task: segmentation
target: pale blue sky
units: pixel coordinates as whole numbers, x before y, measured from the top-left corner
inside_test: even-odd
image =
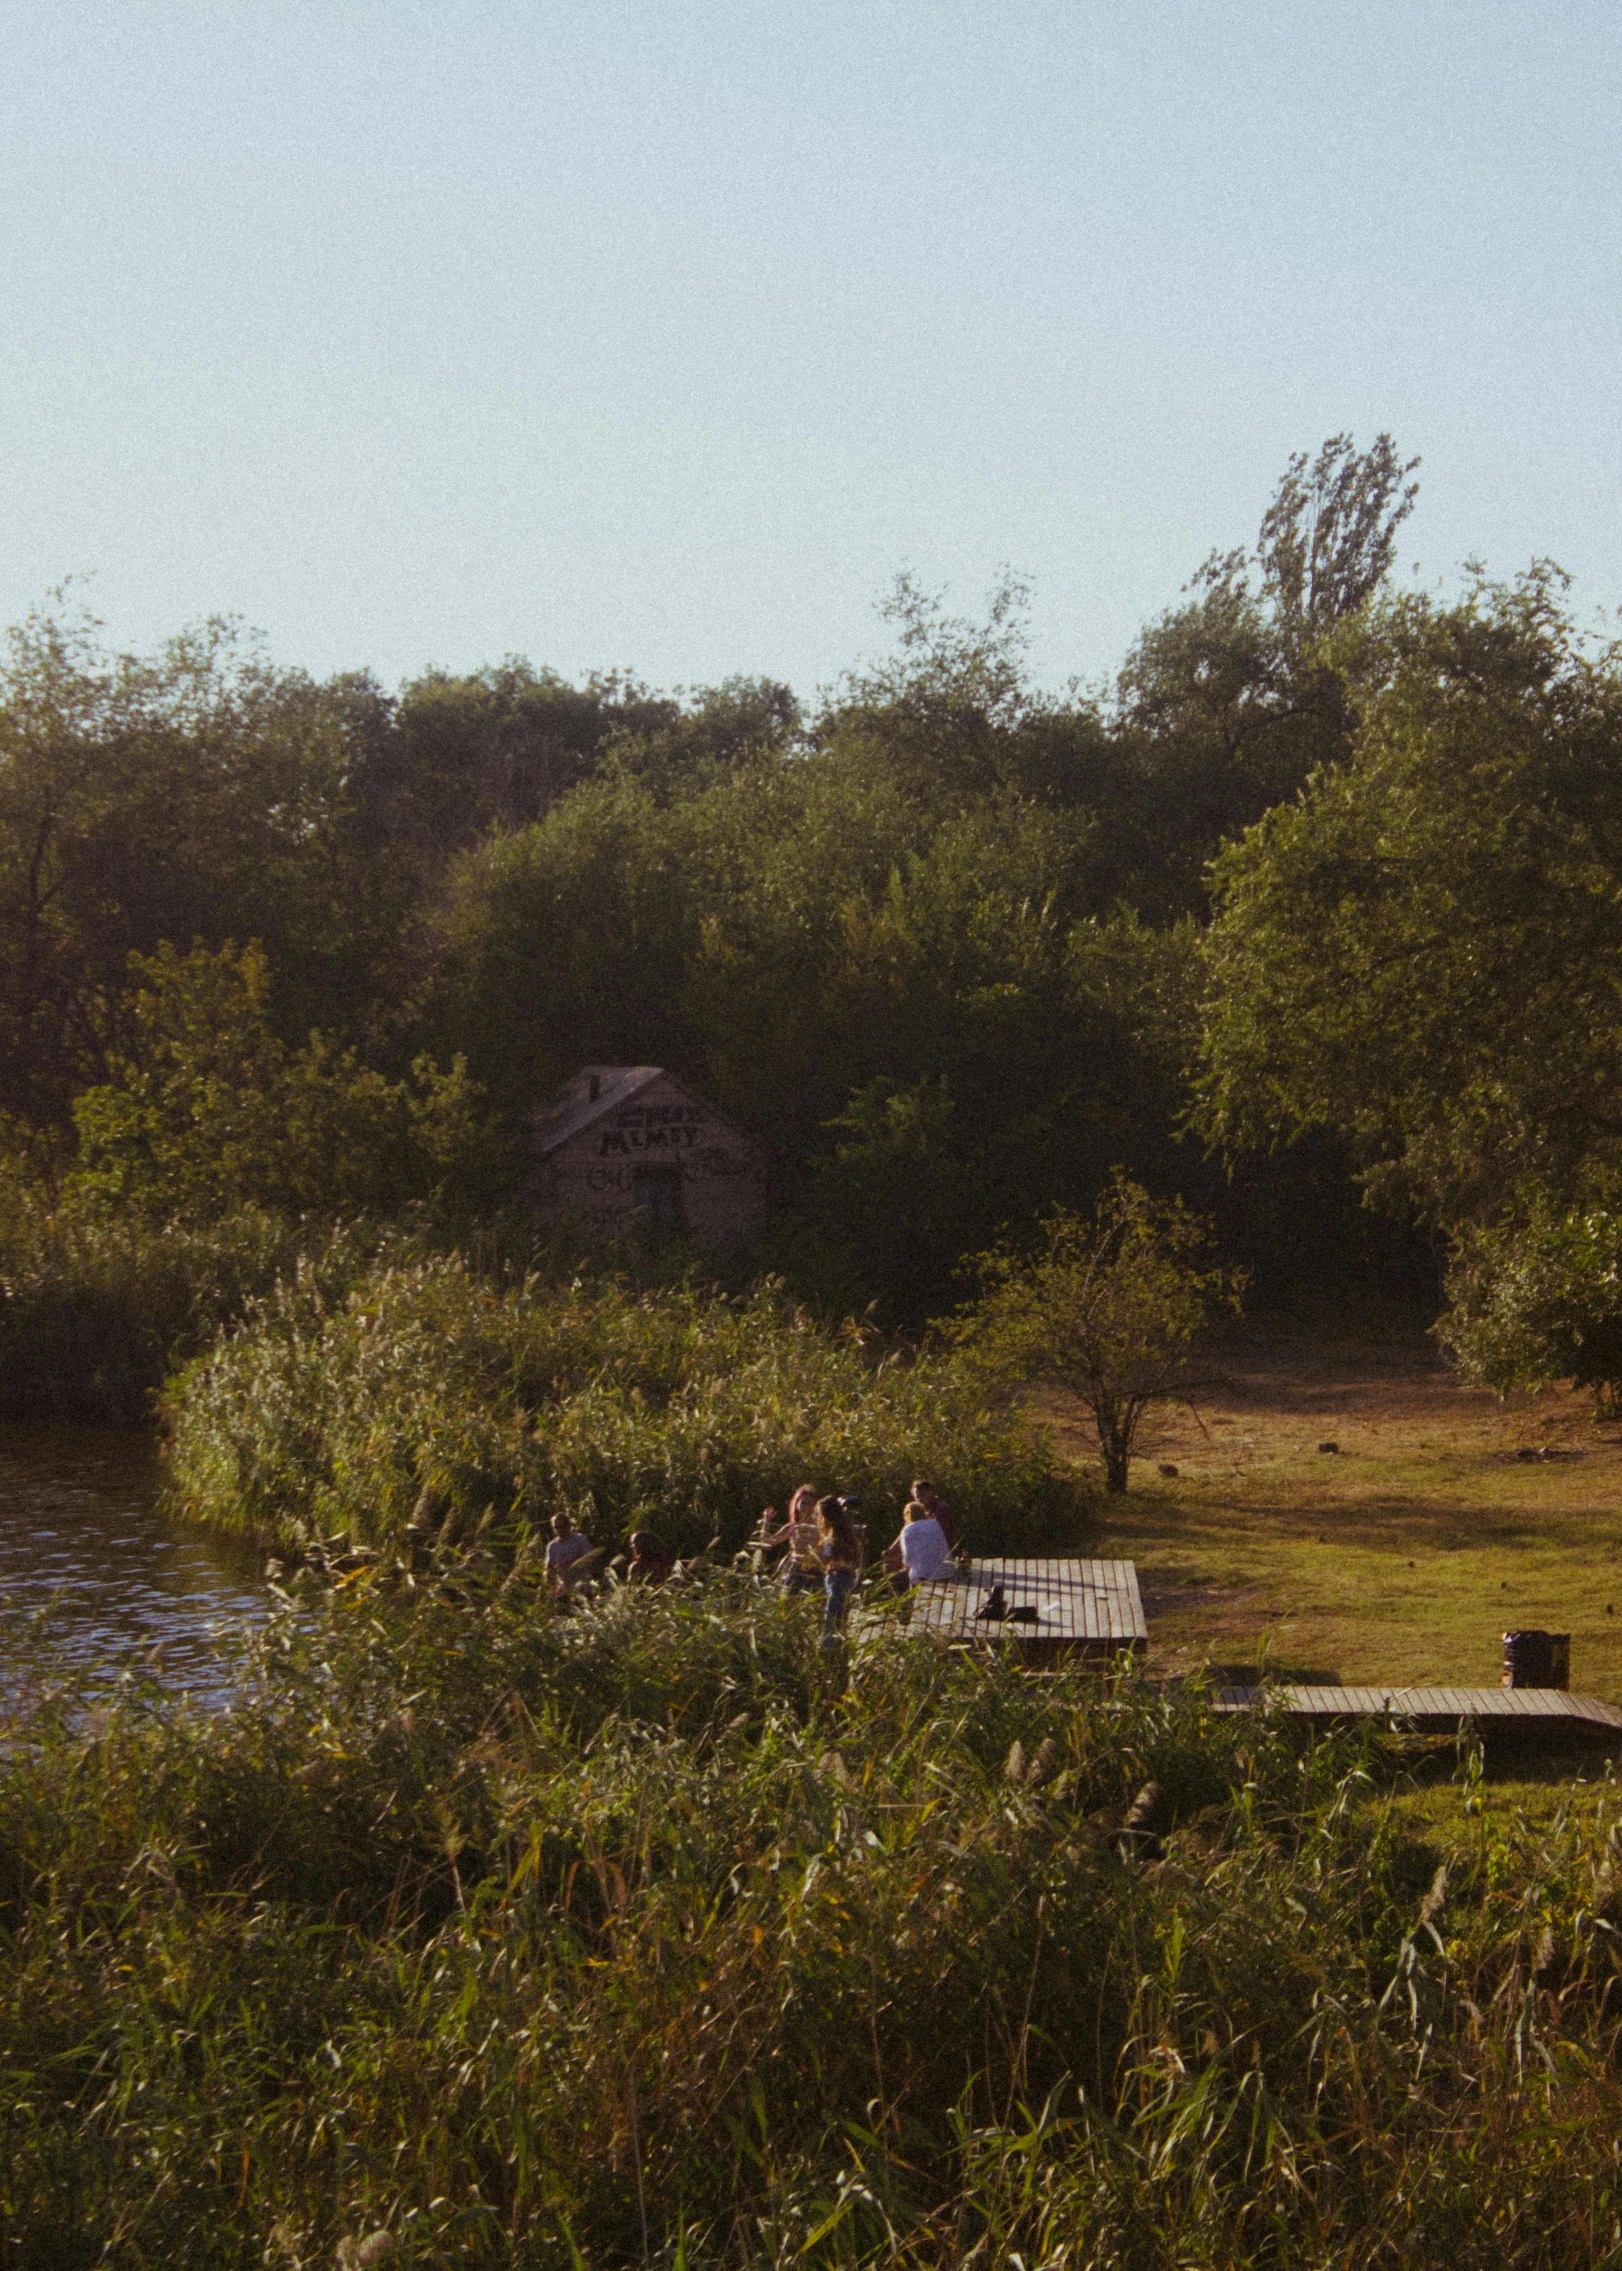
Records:
[[[1050,681],[1105,673],[1210,549],[1249,539],[1287,454],[1348,426],[1364,442],[1383,426],[1426,465],[1404,552],[1436,577],[1474,551],[1503,573],[1550,553],[1573,572],[1585,608],[1621,599],[1618,367],[1622,365],[1622,13],[1611,0],[1529,5],[893,0],[361,4],[361,0],[0,0],[0,619],[11,620],[72,571],[118,641],[143,645],[208,610],[245,614],[282,659],[322,671],[369,663],[390,683],[433,661],[461,668],[515,650],[567,670],[630,663],[661,684],[771,671],[806,691],[885,639],[872,602],[902,565],[971,610],[1003,561],[1033,579],[1038,665]]]

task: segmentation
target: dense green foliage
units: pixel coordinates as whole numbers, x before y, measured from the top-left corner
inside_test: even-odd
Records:
[[[57,1209],[26,1183],[12,1186],[0,1222],[0,1419],[71,1417],[134,1426],[150,1421],[155,1395],[175,1364],[211,1346],[221,1326],[239,1316],[250,1296],[266,1293],[308,1253],[323,1270],[334,1253],[357,1269],[367,1248],[351,1231],[328,1241],[298,1221],[241,1208],[214,1225],[159,1222],[97,1208]]]
[[[108,1063],[108,1079],[81,1092],[72,1108],[79,1149],[67,1196],[160,1219],[215,1219],[242,1204],[309,1211],[366,1207],[386,1210],[427,1195],[475,1152],[476,1099],[459,1058],[447,1074],[420,1057],[405,1080],[392,1083],[317,1032],[296,1052],[283,1045],[268,1018],[269,973],[261,950],[227,945],[213,953],[199,945],[184,957],[167,945],[151,958],[132,957],[126,1036]]]
[[[896,1633],[870,1632],[849,1660],[818,1648],[815,1610],[723,1580],[614,1595],[601,1608],[559,1619],[511,1585],[481,1606],[419,1594],[408,1608],[364,1576],[272,1630],[240,1701],[207,1717],[131,1693],[88,1719],[42,1690],[0,1744],[0,2236],[37,2271],[378,2262],[507,2266],[1033,2265],[1052,2271],[1374,2271],[1445,2261],[1463,2271],[1591,2271],[1622,2238],[1616,2021],[1618,1792],[1608,1782],[1532,1830],[1499,1827],[1469,1781],[1457,1836],[1424,1842],[1381,1800],[1382,1753],[1299,1747],[1267,1720],[1216,1718],[1198,1696],[983,1669]],[[1150,1780],[1162,1790],[1152,1839],[1119,1835],[1129,1801]]]
[[[986,1414],[972,1373],[939,1356],[902,1364],[814,1321],[768,1282],[736,1302],[680,1284],[639,1291],[618,1282],[527,1278],[502,1286],[474,1274],[459,1257],[386,1256],[357,1279],[309,1264],[250,1309],[245,1325],[182,1374],[170,1395],[171,1473],[178,1498],[192,1516],[299,1547],[328,1537],[425,1553],[478,1542],[508,1562],[526,1557],[560,1508],[601,1545],[647,1526],[673,1551],[693,1555],[715,1538],[728,1553],[803,1479],[863,1496],[879,1522],[897,1519],[913,1476],[930,1475],[960,1510],[968,1537],[999,1548],[1061,1537],[1080,1512],[1081,1496],[1015,1422]]]
[[[149,659],[107,657],[88,627],[41,619],[14,633],[0,680],[0,1411],[144,1417],[161,1388],[177,1504],[293,1550],[301,1566],[226,1708],[204,1715],[134,1684],[86,1695],[13,1620],[0,1737],[0,2256],[33,2266],[548,2266],[1027,2265],[1053,2271],[1373,2271],[1416,2263],[1579,2271],[1622,2257],[1617,1945],[1622,1798],[1609,1780],[1532,1831],[1497,1827],[1466,1759],[1456,1834],[1421,1841],[1390,1797],[1400,1744],[1303,1748],[1266,1715],[1219,1716],[1202,1693],[943,1655],[872,1600],[845,1640],[749,1571],[745,1536],[803,1478],[860,1494],[882,1526],[920,1472],[944,1488],[972,1546],[1052,1549],[1074,1536],[1086,1502],[1014,1407],[1034,1373],[1082,1387],[1112,1482],[1125,1484],[1132,1429],[1248,1261],[1271,1293],[1366,1265],[1347,1173],[1449,1241],[1454,1354],[1478,1378],[1622,1382],[1618,658],[1577,638],[1548,571],[1450,606],[1384,593],[1412,468],[1342,437],[1291,463],[1251,553],[1217,557],[1136,645],[1109,696],[1042,696],[1028,681],[1017,583],[971,625],[902,580],[894,651],[807,714],[770,680],[667,698],[617,675],[574,684],[516,658],[467,676],[314,684],[213,625]],[[772,1157],[773,1217],[723,1291],[678,1250],[542,1247],[520,1204],[525,1119],[581,1063],[665,1063],[757,1131]],[[564,1614],[540,1576],[544,1522],[565,1508],[605,1547],[646,1526],[684,1559],[663,1589],[608,1587]],[[979,1250],[983,1296],[954,1337],[900,1338],[956,1301]],[[1239,1164],[1233,1186],[1185,1135],[1190,1111]]]
[[[1484,1367],[1502,1381],[1569,1369],[1570,1328],[1589,1338],[1610,1304],[1600,1273],[1582,1296],[1578,1221],[1611,1211],[1622,1180],[1622,1022],[1616,1013],[1622,957],[1622,654],[1589,647],[1562,609],[1557,579],[1541,570],[1511,588],[1482,585],[1454,609],[1411,597],[1375,609],[1343,638],[1338,651],[1361,718],[1352,753],[1220,856],[1208,953],[1213,986],[1205,1033],[1207,1124],[1238,1143],[1323,1128],[1349,1140],[1374,1193],[1417,1210],[1459,1241],[1457,1334],[1511,1291],[1492,1292],[1486,1274],[1495,1254],[1517,1270],[1554,1234],[1566,1260],[1542,1279],[1568,1288],[1538,1361]],[[1524,1326],[1535,1305],[1516,1295]]]
[[[395,1209],[433,1188],[449,1206],[482,1212],[517,1195],[527,1120],[584,1062],[666,1064],[755,1131],[770,1152],[773,1219],[754,1259],[829,1311],[866,1309],[912,1332],[955,1298],[958,1262],[1057,1204],[1086,1209],[1117,1166],[1223,1216],[1251,1260],[1287,1283],[1303,1248],[1347,1243],[1346,1177],[1328,1156],[1314,1175],[1245,1170],[1236,1193],[1179,1133],[1195,1047],[1205,864],[1222,843],[1345,751],[1352,722],[1342,676],[1314,642],[1378,590],[1408,498],[1388,440],[1361,454],[1340,436],[1312,463],[1293,461],[1250,555],[1212,561],[1186,600],[1143,633],[1109,697],[1043,694],[1028,677],[1021,586],[1005,579],[981,623],[956,618],[903,577],[888,608],[895,651],[849,676],[807,716],[781,684],[744,680],[669,698],[616,674],[575,684],[517,658],[462,676],[430,671],[389,697],[363,676],[313,683],[216,623],[147,658],[108,656],[89,622],[43,616],[13,633],[0,675],[0,1149],[69,1211],[102,1199],[189,1221],[241,1204],[305,1213]]]

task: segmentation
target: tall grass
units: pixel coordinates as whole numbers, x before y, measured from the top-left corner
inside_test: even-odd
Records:
[[[306,1267],[250,1307],[245,1324],[182,1374],[171,1395],[171,1469],[177,1502],[197,1518],[299,1544],[337,1533],[367,1544],[515,1542],[562,1507],[603,1544],[644,1525],[687,1554],[718,1536],[727,1552],[801,1479],[863,1495],[879,1520],[897,1519],[912,1476],[927,1472],[959,1507],[974,1537],[1001,1545],[1062,1535],[1082,1505],[1079,1488],[1016,1424],[985,1413],[971,1381],[948,1360],[877,1361],[858,1336],[822,1326],[768,1283],[733,1301],[685,1282],[640,1288],[616,1279],[492,1283],[454,1254],[384,1261],[346,1289]]]
[[[134,1693],[92,1723],[44,1693],[0,1749],[0,2259],[43,2266],[411,2263],[506,2266],[1028,2265],[1050,2271],[1346,2271],[1421,2263],[1589,2271],[1622,2241],[1622,2079],[1616,2059],[1619,1792],[1610,1783],[1525,1836],[1477,1812],[1448,1845],[1419,1842],[1379,1794],[1397,1764],[1380,1746],[1301,1749],[1266,1720],[1219,1720],[1200,1698],[973,1665],[881,1628],[845,1659],[818,1648],[814,1611],[717,1576],[554,1618],[510,1580],[479,1601],[398,1594],[367,1574],[272,1631],[237,1707],[206,1719]],[[1148,1780],[1163,1788],[1159,1848],[1121,1839],[1122,1810]]]
[[[41,1186],[6,1172],[0,1162],[0,1418],[75,1419],[131,1426],[150,1423],[156,1394],[172,1368],[211,1344],[222,1325],[239,1316],[250,1297],[267,1292],[304,1251],[316,1253],[323,1276],[353,1274],[368,1246],[365,1240],[248,1208],[211,1223],[153,1223],[97,1206],[58,1207]]]

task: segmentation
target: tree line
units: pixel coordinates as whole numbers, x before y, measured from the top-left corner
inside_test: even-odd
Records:
[[[308,1212],[393,1208],[434,1190],[489,1213],[520,1194],[527,1118],[581,1062],[662,1062],[758,1132],[773,1158],[774,1216],[752,1266],[777,1270],[810,1297],[913,1326],[952,1301],[961,1258],[1098,1198],[1116,1169],[1212,1213],[1263,1295],[1370,1274],[1422,1291],[1436,1250],[1449,1266],[1454,1347],[1491,1377],[1595,1370],[1622,1238],[1613,1236],[1618,656],[1573,623],[1553,568],[1444,600],[1392,586],[1396,544],[1416,483],[1388,435],[1362,451],[1344,434],[1290,462],[1250,546],[1213,557],[1137,640],[1112,685],[1051,695],[1030,679],[1022,586],[1006,577],[973,623],[903,577],[887,605],[894,646],[809,708],[768,679],[663,695],[621,672],[574,681],[516,658],[464,676],[431,670],[390,695],[364,672],[320,680],[276,664],[231,624],[209,623],[146,658],[114,655],[61,605],[12,631],[0,680],[0,1112],[15,1167],[68,1203],[169,1218],[249,1204]]]

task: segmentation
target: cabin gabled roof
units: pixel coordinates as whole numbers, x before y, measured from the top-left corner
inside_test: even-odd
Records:
[[[568,1084],[560,1101],[536,1114],[532,1149],[543,1156],[559,1148],[607,1113],[622,1106],[657,1081],[669,1077],[661,1066],[585,1066]],[[597,1094],[591,1093],[595,1081]]]
[[[661,1066],[585,1066],[568,1084],[559,1102],[538,1112],[533,1123],[532,1152],[543,1158],[562,1148],[603,1116],[621,1108],[658,1081],[664,1081],[694,1106],[703,1108],[727,1126],[742,1141],[759,1150],[757,1140]]]

